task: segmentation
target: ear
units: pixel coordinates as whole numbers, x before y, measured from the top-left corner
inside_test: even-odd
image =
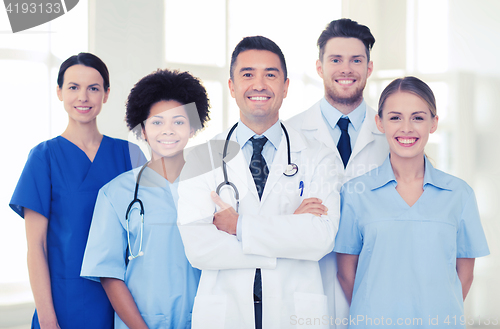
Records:
[[[383,126],[382,120],[379,116],[378,113],[375,117],[376,124],[378,129],[381,133],[385,133],[385,130]]]
[[[63,101],[62,95],[62,91],[59,87],[58,85],[56,88],[57,95],[59,100],[62,101]]]
[[[288,77],[286,81],[285,80],[284,89],[284,93],[283,98],[286,98],[287,96],[288,89],[290,80],[289,79]]]
[[[109,96],[110,90],[109,86],[108,89],[105,94],[103,100],[103,104],[107,102]]]
[[[433,133],[437,130],[439,118],[437,115],[433,118],[433,123],[431,127],[430,133],[432,134]]]
[[[228,80],[228,84],[230,91],[230,93],[233,98],[235,98],[234,85],[234,83],[231,78]]]
[[[373,63],[371,60],[368,64],[367,78],[370,77],[373,71]]]
[[[319,76],[323,79],[323,75],[322,62],[320,59],[317,59],[316,64],[316,70]]]
[[[141,131],[141,135],[143,139],[147,142],[147,134],[145,130],[144,126],[142,126]]]
[[[190,132],[189,138],[192,138],[194,135],[196,131],[195,130],[193,127],[191,127]]]

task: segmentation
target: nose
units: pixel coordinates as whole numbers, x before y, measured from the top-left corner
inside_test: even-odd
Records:
[[[341,69],[342,73],[347,74],[353,73],[352,72],[351,61],[347,60],[345,61],[343,61],[342,64]]]
[[[163,125],[162,134],[165,135],[171,135],[175,134],[174,124],[172,123],[171,125],[167,124]]]
[[[413,131],[413,126],[411,120],[403,120],[401,129],[403,133],[408,133]]]
[[[254,80],[253,86],[252,86],[254,90],[259,91],[265,90],[266,89],[265,76],[263,75],[257,75]]]
[[[87,89],[83,88],[81,88],[81,90],[79,92],[78,96],[78,100],[82,102],[86,102],[88,100]]]

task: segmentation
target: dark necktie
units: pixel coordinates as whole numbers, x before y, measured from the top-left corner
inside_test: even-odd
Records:
[[[260,199],[261,199],[267,178],[269,171],[263,156],[262,157],[262,152],[264,145],[267,141],[267,137],[257,138],[252,137],[250,140],[253,146],[253,152],[249,167],[252,174],[255,185]],[[254,301],[262,301],[261,271],[257,267],[254,282]]]
[[[349,160],[349,158],[351,154],[351,148],[350,137],[348,133],[348,127],[350,120],[347,118],[340,118],[337,123],[337,124],[341,130],[341,135],[337,145],[338,150],[342,159],[344,165],[344,169],[346,167]]]
[[[264,145],[267,141],[267,137],[257,138],[252,137],[250,140],[253,146],[253,153],[251,159],[249,168],[252,174],[255,185],[260,199],[261,199],[267,178],[269,171],[264,158],[262,155],[262,152]]]

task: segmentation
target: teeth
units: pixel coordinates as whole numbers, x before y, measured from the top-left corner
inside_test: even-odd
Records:
[[[408,139],[398,138],[397,141],[403,144],[411,144],[415,142],[416,140],[416,138],[412,138]]]
[[[90,110],[90,107],[75,107],[79,110],[82,111],[86,111]]]
[[[343,84],[345,85],[350,84],[354,82],[354,80],[338,80],[338,83]]]
[[[177,141],[169,141],[171,142],[167,141],[160,141],[160,143],[164,144],[169,145],[177,143]]]
[[[261,101],[269,99],[267,98],[269,97],[259,96],[257,97],[250,97],[251,100]]]

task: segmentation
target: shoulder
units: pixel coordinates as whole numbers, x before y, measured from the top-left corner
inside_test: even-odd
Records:
[[[472,189],[467,182],[462,179],[435,168],[432,168],[432,172],[433,178],[436,182],[439,187],[448,189],[456,193],[463,193],[467,195],[474,193]]]
[[[119,175],[110,181],[101,188],[102,193],[109,194],[115,191],[119,191],[124,189],[128,190],[134,186],[135,182],[135,178],[141,168],[140,167],[125,172]]]
[[[380,184],[381,174],[381,166],[369,171],[357,177],[355,177],[344,183],[341,189],[340,193],[344,196],[348,194],[352,195],[359,194],[360,191],[364,192],[371,191]]]
[[[319,113],[320,111],[320,101],[318,101],[308,109],[286,120],[285,123],[289,126],[299,130],[301,129],[302,125],[306,119],[313,115],[317,112]]]
[[[103,135],[103,139],[106,139],[109,144],[113,145],[113,147],[120,147],[124,149],[128,149],[131,145],[136,146],[138,146],[133,143],[131,143],[125,140],[116,138],[110,137],[106,135]]]
[[[51,153],[58,148],[59,148],[61,143],[64,142],[63,137],[59,136],[52,139],[44,141],[32,148],[29,154],[29,158],[35,158],[40,160],[49,161]]]

